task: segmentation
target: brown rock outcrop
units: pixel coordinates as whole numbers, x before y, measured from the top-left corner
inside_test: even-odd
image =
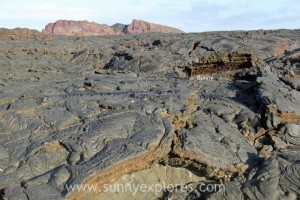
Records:
[[[130,25],[129,24],[125,30],[124,29],[125,34],[131,34],[146,33],[153,32],[170,33],[182,33],[184,32],[178,29],[167,26],[151,23],[145,21],[139,20],[134,19]]]
[[[18,28],[12,29],[0,28],[0,40],[19,40],[36,39],[42,39],[46,37],[40,32],[36,30],[24,28]]]
[[[56,22],[48,24],[42,32],[45,34],[53,35],[57,35],[78,36],[86,36],[107,35],[115,35],[120,34],[117,32],[112,28],[106,25],[103,25],[92,22],[84,21],[78,21],[60,20],[56,21]]]
[[[108,35],[118,35],[129,34],[148,33],[152,32],[171,33],[184,33],[181,30],[174,28],[162,25],[151,23],[145,21],[139,20],[133,20],[131,24],[129,25],[120,24],[116,24],[112,26],[104,25],[92,22],[84,21],[78,21],[60,20],[56,21],[56,22],[48,24],[42,32],[48,35],[56,35],[79,36],[85,36]]]
[[[227,54],[223,54],[215,56],[204,58],[198,63],[195,63],[191,68],[190,66],[192,76],[196,75],[207,74],[211,74],[228,71],[236,70],[258,66],[263,62],[257,59],[258,58],[253,58],[253,55],[249,52],[232,52],[234,53]]]
[[[265,34],[265,31],[262,29],[258,29],[260,30],[253,30],[248,32],[247,35],[250,36],[255,36],[253,37],[257,36],[261,36]]]

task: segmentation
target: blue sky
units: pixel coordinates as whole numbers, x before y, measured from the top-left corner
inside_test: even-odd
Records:
[[[46,24],[53,22],[59,19],[80,20],[86,20],[111,25],[117,22],[126,24],[130,23],[132,19],[139,19],[171,26],[179,28],[187,32],[200,32],[205,31],[228,30],[270,29],[287,28],[295,29],[300,28],[300,0],[118,0],[43,0],[30,0],[26,1],[22,0],[0,0],[0,27],[12,28],[19,27],[25,27],[42,30]]]

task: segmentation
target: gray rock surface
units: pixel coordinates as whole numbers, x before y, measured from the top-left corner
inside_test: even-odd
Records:
[[[96,185],[100,188],[130,174],[135,174],[138,180],[141,173],[145,181],[160,180],[155,175],[154,166],[168,166],[164,168],[185,168],[182,173],[187,176],[186,170],[203,179],[184,183],[171,191],[165,191],[159,199],[299,199],[300,183],[299,175],[300,149],[299,131],[300,123],[300,96],[299,92],[300,64],[299,54],[300,40],[299,30],[265,30],[254,32],[218,32],[190,34],[164,34],[158,33],[124,36],[78,37],[54,36],[47,40],[39,38],[28,40],[0,40],[0,196],[4,199],[97,199],[87,191],[70,190],[70,186],[75,187],[81,184]],[[196,189],[188,191],[181,190],[185,185],[192,184],[196,187],[202,184],[223,183],[227,190],[203,192]],[[114,27],[117,31],[125,28],[120,24]],[[172,180],[180,179],[180,169]],[[150,170],[148,179],[142,170]],[[201,79],[199,77],[214,77],[211,79]],[[155,199],[150,194],[148,199]],[[144,193],[140,198],[146,198]]]

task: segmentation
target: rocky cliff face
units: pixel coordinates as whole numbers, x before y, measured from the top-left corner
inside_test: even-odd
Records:
[[[184,33],[181,30],[174,28],[162,25],[151,23],[145,21],[139,20],[133,20],[130,25],[119,24],[119,23],[112,26],[103,25],[92,22],[84,21],[78,21],[60,20],[53,23],[48,24],[43,31],[44,34],[53,35],[81,36],[85,36],[108,35],[116,35],[129,34],[148,33],[152,32],[171,33]]]
[[[130,25],[124,30],[125,34],[129,34],[148,33],[152,32],[171,33],[182,33],[184,32],[178,29],[167,26],[162,25],[153,23],[145,22],[147,21],[138,20],[134,19]]]
[[[54,35],[61,35],[74,36],[72,35],[79,36],[86,36],[105,35],[118,35],[119,33],[117,32],[112,28],[106,25],[103,25],[92,22],[84,21],[76,21],[60,20],[53,23],[48,24],[42,32],[45,34]]]

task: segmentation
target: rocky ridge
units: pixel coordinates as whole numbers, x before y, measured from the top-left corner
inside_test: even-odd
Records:
[[[69,190],[69,186],[84,184],[96,185],[102,190],[105,184],[124,183],[165,183],[180,184],[171,190],[166,188],[158,193],[125,194],[130,199],[299,199],[300,178],[299,174],[300,116],[299,103],[300,30],[262,30],[250,32],[220,32],[189,34],[164,34],[158,33],[103,37],[51,36],[51,40],[37,38],[33,40],[1,41],[0,58],[0,192],[3,199],[97,199],[124,198],[123,193],[118,194],[104,193],[99,190],[92,192]],[[196,189],[203,183],[225,184],[226,191],[202,192]],[[185,191],[180,189],[188,184],[194,185],[195,190]],[[197,76],[211,76],[210,81],[200,81]]]
[[[116,24],[112,26],[94,23],[95,22],[81,21],[59,20],[53,23],[48,24],[42,32],[48,35],[57,35],[78,36],[84,36],[107,35],[118,35],[129,34],[148,33],[152,32],[171,33],[184,33],[181,30],[174,28],[157,24],[151,23],[145,21],[139,20],[134,19],[131,24],[127,25],[121,24]]]
[[[168,33],[182,33],[184,32],[178,29],[167,26],[162,25],[153,23],[145,22],[147,21],[138,20],[134,19],[132,22],[132,23],[125,27],[126,28],[122,31],[126,34],[130,34],[147,33],[155,32]]]
[[[118,33],[112,28],[106,25],[103,25],[92,22],[84,21],[77,21],[61,20],[56,21],[56,22],[48,24],[42,32],[45,34],[51,35],[55,35],[78,36],[87,36],[106,35],[117,35]]]
[[[40,32],[39,31],[25,28],[20,28],[10,29],[0,28],[0,40],[30,40],[45,39],[47,38],[46,35],[45,35]]]

